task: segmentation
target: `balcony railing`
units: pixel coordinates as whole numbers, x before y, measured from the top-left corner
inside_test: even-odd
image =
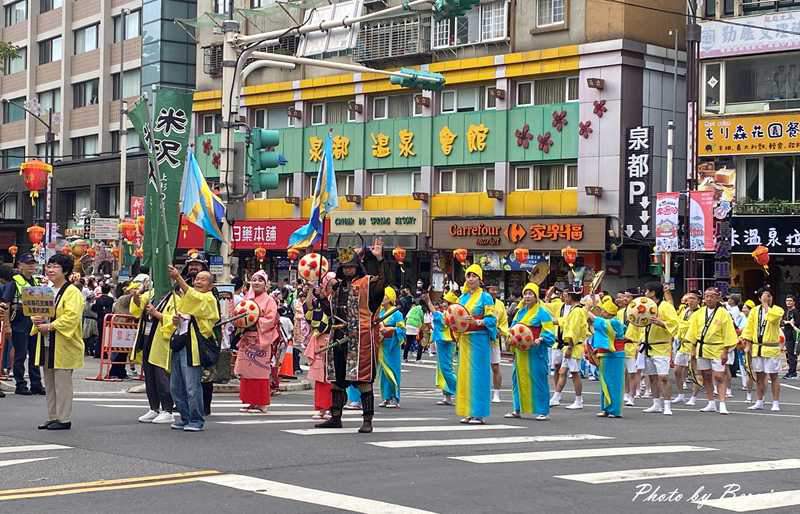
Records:
[[[750,14],[758,12],[767,11],[771,10],[776,11],[788,9],[800,9],[800,0],[742,0],[742,7],[745,14]]]
[[[361,23],[359,31],[357,45],[353,52],[353,59],[358,62],[370,62],[400,60],[406,58],[430,53],[431,22],[429,17],[415,16],[406,16],[401,18],[387,19],[370,23]]]
[[[743,215],[795,215],[800,214],[800,203],[794,203],[787,201],[761,201],[759,202],[740,202],[735,204],[734,209],[734,214]]]

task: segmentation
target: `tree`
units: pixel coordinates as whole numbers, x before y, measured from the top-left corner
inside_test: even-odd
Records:
[[[11,43],[4,41],[0,41],[0,63],[4,64],[10,60],[19,57],[19,48]]]

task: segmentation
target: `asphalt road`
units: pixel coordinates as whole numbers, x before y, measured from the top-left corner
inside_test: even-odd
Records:
[[[378,411],[373,435],[302,433],[311,427],[311,392],[282,394],[274,399],[268,416],[239,415],[236,395],[216,395],[214,412],[203,433],[179,433],[164,425],[146,425],[135,422],[146,406],[144,396],[121,393],[119,384],[97,384],[76,380],[77,398],[71,432],[36,431],[46,412],[44,397],[8,397],[0,401],[0,513],[74,512],[79,513],[312,513],[357,512],[409,514],[420,513],[556,513],[743,512],[800,513],[800,451],[796,448],[800,413],[800,381],[783,381],[783,412],[747,412],[743,392],[736,390],[731,415],[705,414],[677,405],[673,417],[640,412],[649,402],[642,399],[619,420],[596,419],[597,383],[585,382],[585,409],[579,412],[555,408],[550,421],[508,420],[501,416],[510,409],[510,390],[503,391],[504,403],[495,405],[488,425],[472,429],[459,424],[452,408],[433,405],[439,394],[433,389],[433,362],[404,365],[401,409]],[[354,429],[361,423],[358,415],[347,414],[345,425]],[[511,367],[502,367],[506,386],[510,387]]]

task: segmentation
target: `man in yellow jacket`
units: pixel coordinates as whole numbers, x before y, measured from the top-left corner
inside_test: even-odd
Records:
[[[751,356],[752,369],[756,379],[756,402],[747,409],[752,410],[763,410],[767,375],[770,377],[773,399],[771,411],[780,411],[780,384],[778,377],[782,363],[782,355],[785,350],[785,343],[780,341],[781,326],[784,310],[780,307],[773,305],[773,297],[771,291],[765,287],[758,291],[760,305],[756,308],[751,310],[741,337],[746,343],[745,353]]]

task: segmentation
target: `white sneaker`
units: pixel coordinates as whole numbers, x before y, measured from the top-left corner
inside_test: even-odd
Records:
[[[157,418],[159,414],[158,412],[153,410],[149,410],[148,412],[138,418],[138,421],[142,423],[149,423],[153,422],[153,420]]]
[[[665,400],[664,402],[663,400],[663,414],[665,415],[672,416],[671,403],[669,400]]]
[[[684,403],[686,400],[684,394],[681,393],[671,400],[674,403]]]
[[[719,414],[724,415],[728,415],[729,413],[728,409],[727,411],[726,403],[724,401],[720,401],[722,402],[719,402]]]
[[[773,401],[772,406],[770,410],[774,412],[777,412],[781,410],[780,407],[779,402],[777,401]]]
[[[685,405],[690,406],[695,406],[696,404],[696,397],[692,396],[685,403]]]
[[[152,420],[152,424],[172,424],[174,421],[174,416],[172,413],[165,411],[161,411],[156,418]]]
[[[559,406],[561,405],[560,400],[560,398],[555,395],[552,396],[549,402],[549,406],[553,407],[555,406]]]
[[[700,409],[700,412],[717,412],[717,408],[716,405],[714,401],[709,401],[707,405],[704,408]]]
[[[746,402],[748,403],[752,403],[752,393],[749,391],[747,391],[746,394]]]
[[[628,399],[624,401],[624,405],[629,406],[635,406],[635,403],[633,399],[629,397],[628,398]]]
[[[493,390],[493,393],[491,402],[494,403],[501,403],[500,395],[500,391],[498,390]]]
[[[756,402],[752,405],[748,407],[748,410],[763,410],[764,408],[764,404],[763,400],[756,400]]]
[[[565,407],[565,409],[570,410],[576,410],[583,409],[583,402],[581,401],[575,400],[573,403]]]
[[[664,408],[660,400],[656,399],[650,407],[644,410],[643,409],[643,413],[654,413],[659,412],[659,413],[664,411]]]

